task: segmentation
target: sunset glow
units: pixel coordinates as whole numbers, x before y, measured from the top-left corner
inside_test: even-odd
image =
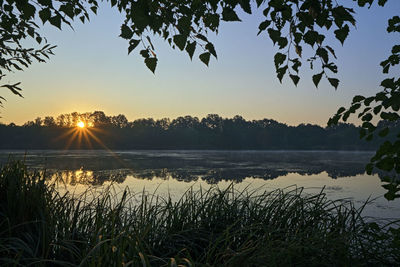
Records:
[[[80,120],[77,124],[77,127],[81,128],[85,128],[85,123],[81,121]]]

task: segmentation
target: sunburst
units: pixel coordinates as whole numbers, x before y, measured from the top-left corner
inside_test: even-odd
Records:
[[[124,168],[131,169],[118,155],[106,146],[99,136],[100,135],[108,134],[103,129],[95,127],[93,123],[89,122],[79,121],[75,127],[68,129],[61,135],[54,140],[55,141],[63,139],[67,139],[66,142],[66,146],[64,147],[64,151],[69,150],[72,144],[76,143],[78,149],[82,148],[82,143],[85,143],[89,149],[93,149],[92,143],[96,143],[108,152],[114,158],[121,163]]]
[[[76,143],[79,150],[84,142],[87,145],[89,149],[93,149],[92,141],[93,141],[113,155],[115,158],[116,154],[110,150],[98,136],[100,134],[105,134],[106,132],[99,128],[94,127],[93,124],[89,122],[87,123],[83,121],[78,121],[75,127],[69,129],[64,133],[60,136],[55,139],[54,141],[63,139],[67,139],[66,142],[65,150],[69,150],[72,144]]]
[[[82,128],[82,129],[86,127],[85,123],[83,121],[79,121],[77,124],[77,127]]]

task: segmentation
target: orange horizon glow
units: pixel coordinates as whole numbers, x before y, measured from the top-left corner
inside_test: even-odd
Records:
[[[80,121],[77,123],[77,127],[81,128],[85,128],[85,126],[86,126],[84,122]]]

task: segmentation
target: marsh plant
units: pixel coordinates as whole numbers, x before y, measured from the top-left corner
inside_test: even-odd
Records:
[[[356,209],[350,201],[341,200],[333,201],[327,199],[323,191],[314,195],[306,195],[301,188],[260,192],[246,190],[236,191],[233,185],[223,190],[216,187],[205,190],[189,190],[177,201],[144,192],[138,195],[126,189],[119,193],[109,187],[94,197],[90,190],[78,196],[67,193],[62,195],[57,191],[55,186],[47,183],[45,172],[30,173],[22,162],[14,161],[2,167],[0,177],[0,264],[14,266],[30,265],[43,266],[222,266],[274,266],[291,265],[304,266],[317,265],[321,266],[364,265],[376,264],[383,265],[393,265],[400,262],[400,237],[399,222],[380,223],[368,221],[361,215],[363,207]]]

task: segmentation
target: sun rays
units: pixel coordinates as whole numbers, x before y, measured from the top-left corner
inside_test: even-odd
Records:
[[[79,149],[84,148],[94,149],[93,142],[102,148],[106,150],[112,152],[101,140],[97,135],[101,134],[105,134],[105,131],[101,129],[93,127],[91,123],[86,123],[82,121],[76,122],[76,127],[70,128],[66,130],[63,134],[58,137],[53,141],[57,141],[63,139],[67,139],[65,144],[64,150],[69,150],[72,146]]]
[[[97,114],[99,118],[96,117],[88,113],[86,114],[73,114],[74,116],[69,120],[68,118],[63,121],[67,127],[60,127],[61,133],[51,142],[63,144],[61,147],[65,151],[72,149],[85,150],[103,149],[109,153],[112,157],[122,164],[127,170],[131,168],[119,157],[118,153],[113,152],[106,144],[105,140],[109,140],[112,133],[113,132],[106,129],[112,129],[111,124],[107,120],[103,118],[101,113]]]
[[[89,122],[78,121],[78,123],[76,123],[76,127],[70,128],[68,129],[54,141],[57,141],[63,139],[67,139],[65,144],[64,150],[69,150],[70,148],[77,149],[94,149],[100,147],[105,150],[109,153],[116,159],[121,162],[125,167],[125,162],[119,158],[119,156],[106,146],[106,145],[101,139],[100,135],[107,135],[107,133],[104,129],[98,128],[93,126],[93,123]]]

